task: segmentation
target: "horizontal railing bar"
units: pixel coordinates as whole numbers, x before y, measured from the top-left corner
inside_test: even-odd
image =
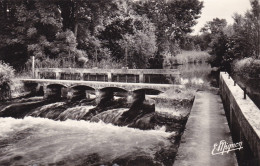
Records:
[[[41,72],[39,73],[46,72],[57,72],[78,73],[90,73],[105,74],[109,73],[116,74],[152,74],[152,75],[157,74],[166,74],[179,75],[180,73],[178,70],[174,69],[89,69],[71,68],[35,68],[36,72]]]

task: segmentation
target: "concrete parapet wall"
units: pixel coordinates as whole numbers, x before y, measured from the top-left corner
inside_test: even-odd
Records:
[[[139,82],[141,83],[146,82],[150,82],[151,78],[154,78],[150,75],[156,76],[154,75],[168,75],[175,80],[176,83],[179,83],[180,79],[180,73],[178,70],[172,69],[90,69],[68,68],[38,68],[36,69],[35,70],[35,74],[34,74],[36,79],[40,79],[42,78],[42,74],[47,73],[48,73],[48,78],[46,79],[60,79],[66,75],[70,75],[73,74],[73,78],[68,79],[71,80],[77,80],[94,81],[115,82],[122,82],[122,78],[124,82],[135,82],[135,83]],[[156,79],[160,79],[162,78],[158,78]]]
[[[245,164],[256,165],[260,165],[259,158],[260,160],[260,111],[258,108],[248,96],[244,100],[244,92],[237,84],[235,87],[234,80],[227,74],[221,72],[220,75],[220,84],[219,82],[221,96],[223,101],[227,118],[233,139],[234,142],[238,142],[242,141],[244,148],[242,152],[238,152],[237,155],[241,165]]]

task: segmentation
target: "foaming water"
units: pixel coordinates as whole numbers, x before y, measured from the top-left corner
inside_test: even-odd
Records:
[[[46,165],[50,164],[73,165],[88,163],[90,158],[94,156],[95,160],[93,162],[97,164],[107,163],[126,155],[145,155],[154,159],[157,152],[172,145],[168,138],[174,133],[169,133],[165,132],[161,129],[144,131],[131,128],[114,126],[111,124],[95,123],[84,121],[75,121],[71,120],[63,121],[55,121],[47,119],[30,117],[23,118],[25,119],[0,118],[0,125],[1,129],[0,134],[0,165],[30,165],[37,164]]]
[[[41,107],[37,108],[37,110],[32,113],[26,116],[29,116],[40,117],[45,116],[46,118],[50,118],[50,116],[53,116],[53,111],[52,111],[53,109],[51,108],[55,108],[61,106],[65,104],[65,102],[55,102],[57,103],[48,104]]]
[[[74,120],[81,120],[84,115],[89,112],[90,109],[94,108],[94,106],[75,106],[77,107],[69,108],[60,114],[57,119],[60,120],[65,120],[69,119]]]
[[[119,109],[114,109],[106,111],[97,115],[93,117],[92,117],[91,121],[96,121],[94,122],[102,121],[106,123],[110,123],[115,124],[117,121],[118,123],[118,121],[122,114],[128,110],[130,109],[128,108],[117,108]]]

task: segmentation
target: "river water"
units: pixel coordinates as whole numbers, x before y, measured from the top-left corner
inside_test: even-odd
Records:
[[[190,63],[182,65],[174,66],[167,67],[173,69],[177,69],[180,71],[181,77],[181,84],[185,85],[189,87],[199,88],[208,88],[212,86],[216,86],[217,83],[216,82],[215,77],[216,79],[214,71],[212,71],[210,64],[206,63]]]
[[[167,139],[171,134],[164,131],[158,130],[144,131],[126,127],[118,127],[111,124],[105,124],[101,122],[97,123],[93,123],[84,121],[78,121],[68,120],[63,122],[40,118],[27,117],[23,119],[0,118],[1,134],[0,142],[1,146],[0,156],[1,155],[0,161],[1,165],[47,165],[51,164],[56,165],[86,165],[110,163],[116,159],[123,158],[126,156],[147,156],[153,159],[155,156],[155,152],[170,145],[170,141]]]
[[[153,96],[152,97],[139,107],[132,112],[130,108],[123,104],[120,107],[111,105],[107,108],[102,108],[97,105],[82,101],[76,101],[72,102],[65,99],[58,101],[46,101],[41,97],[21,99],[1,104],[0,119],[0,165],[69,165],[67,166],[76,165],[139,165],[172,165],[176,154],[181,134],[184,128],[192,103],[192,98],[185,100],[175,100],[179,104],[170,107],[162,106],[155,108],[147,101],[152,100]],[[119,99],[113,102],[120,103]],[[123,120],[124,114],[128,116]],[[159,98],[156,102],[160,102]]]
[[[72,104],[65,101],[50,103],[34,108],[30,107],[32,101],[38,102],[39,98],[35,99],[31,98],[30,102],[18,101],[2,109],[1,116],[9,115],[2,113],[19,108],[19,103],[23,105],[27,103],[27,108],[30,109],[25,115],[21,113],[19,118],[7,117],[0,117],[0,165],[69,165],[67,166],[76,165],[169,165],[173,163],[173,159],[176,152],[175,137],[177,132],[171,131],[166,131],[166,127],[163,125],[154,124],[150,130],[146,129],[139,129],[137,124],[136,127],[128,127],[126,124],[116,125],[119,121],[119,117],[130,108],[117,108],[105,111],[92,117],[89,121],[84,120],[84,115],[98,106],[88,105],[83,106],[75,103]],[[165,156],[170,158],[166,160]]]
[[[177,152],[181,134],[183,132],[194,98],[190,96],[187,98],[185,90],[177,90],[169,96],[179,95],[179,99],[165,99],[165,97],[147,96],[145,102],[139,106],[133,108],[126,104],[124,100],[119,98],[105,108],[94,104],[88,101],[76,101],[72,102],[64,99],[55,101],[47,101],[40,97],[34,97],[14,100],[8,103],[0,103],[0,165],[30,165],[34,166],[43,165],[83,165],[120,165],[133,166],[137,165],[144,166],[161,165],[172,166]],[[178,66],[181,72],[181,84],[192,87],[202,88],[207,87],[210,83],[210,66],[207,64],[190,64],[186,65]],[[151,103],[156,103],[154,107]]]

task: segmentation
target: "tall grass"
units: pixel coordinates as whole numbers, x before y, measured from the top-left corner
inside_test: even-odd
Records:
[[[179,64],[196,63],[200,63],[207,62],[209,60],[210,56],[207,52],[203,51],[182,51],[182,52],[178,54],[175,56],[165,56],[164,65],[174,65]]]

